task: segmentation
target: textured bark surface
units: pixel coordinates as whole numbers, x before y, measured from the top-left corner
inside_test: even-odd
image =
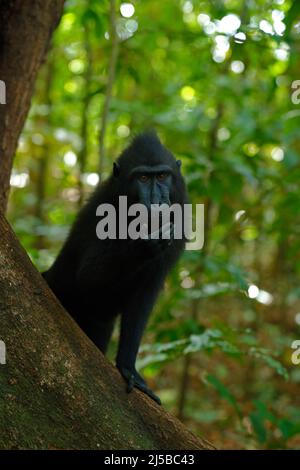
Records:
[[[211,445],[190,433],[184,425],[139,391],[134,390],[129,396],[125,391],[125,385],[117,370],[103,356],[84,334],[59,303],[33,266],[4,218],[0,215],[0,339],[5,342],[7,351],[6,364],[0,364],[0,449],[199,449],[213,449]]]
[[[7,204],[10,176],[14,154],[16,149],[18,138],[23,126],[30,104],[35,79],[39,68],[42,62],[52,34],[62,14],[64,0],[0,0],[0,80],[4,81],[6,86],[6,104],[0,104],[0,212],[4,212]]]

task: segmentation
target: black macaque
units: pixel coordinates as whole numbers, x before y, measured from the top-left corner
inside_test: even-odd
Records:
[[[185,240],[174,238],[174,223],[165,228],[160,226],[160,239],[99,239],[96,234],[96,226],[99,221],[95,211],[100,204],[109,203],[115,207],[118,219],[119,196],[127,196],[128,205],[135,203],[142,203],[150,210],[151,204],[180,204],[182,208],[187,201],[187,195],[183,178],[180,171],[181,164],[161,143],[155,133],[146,133],[136,137],[114,164],[113,172],[106,182],[99,184],[92,196],[80,212],[68,237],[60,253],[51,268],[43,274],[46,281],[66,309],[100,350],[105,353],[111,336],[117,315],[121,314],[121,328],[116,365],[127,384],[127,392],[137,387],[160,404],[159,399],[151,390],[135,369],[135,363],[141,339],[150,313],[168,272],[177,260],[184,248]],[[170,239],[163,239],[161,235],[165,230],[169,231]]]

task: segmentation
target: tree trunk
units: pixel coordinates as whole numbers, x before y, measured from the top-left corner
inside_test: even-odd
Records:
[[[0,79],[6,84],[6,104],[0,104],[0,212],[4,212],[6,208],[9,189],[9,182],[13,159],[19,135],[22,129],[30,104],[34,82],[48,46],[52,34],[62,14],[64,0],[34,0],[28,1],[20,0],[0,1]]]
[[[206,449],[213,449],[210,444],[197,438],[178,421],[149,398],[137,390],[128,395],[125,391],[125,384],[116,369],[107,361],[96,347],[85,335],[63,308],[33,266],[4,218],[0,215],[0,338],[6,345],[6,364],[0,364],[0,449],[7,449]]]

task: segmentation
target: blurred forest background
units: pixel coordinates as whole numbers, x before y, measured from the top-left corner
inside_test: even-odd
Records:
[[[299,140],[300,106],[292,102],[292,82],[300,78],[300,2],[288,0],[230,0],[216,1],[132,0],[128,3],[93,0],[67,0],[63,17],[38,78],[30,114],[20,140],[11,181],[12,188],[8,217],[21,241],[39,270],[48,268],[57,254],[80,206],[98,182],[100,174],[107,178],[113,161],[136,133],[149,128],[155,128],[162,140],[183,163],[183,169],[192,202],[206,204],[205,246],[201,252],[187,250],[170,277],[152,316],[139,358],[139,366],[151,386],[157,391],[166,407],[184,421],[190,429],[222,448],[294,448],[300,446],[300,366],[292,363],[292,342],[300,338],[300,236],[299,185],[300,177]],[[114,358],[116,343],[112,343],[109,357]]]

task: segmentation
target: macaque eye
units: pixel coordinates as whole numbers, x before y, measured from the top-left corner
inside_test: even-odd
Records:
[[[140,179],[138,180],[144,183],[148,181],[149,179],[148,175],[144,174],[141,174],[138,179]]]
[[[157,175],[157,179],[160,181],[164,181],[166,179],[167,175],[166,173],[162,173]]]

